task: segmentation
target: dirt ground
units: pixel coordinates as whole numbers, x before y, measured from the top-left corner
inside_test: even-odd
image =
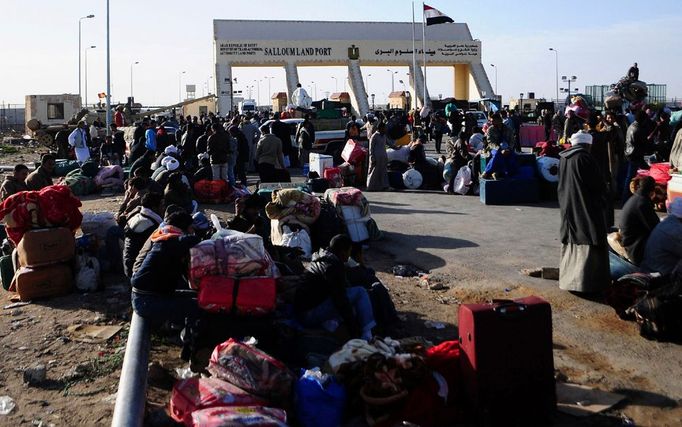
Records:
[[[421,212],[408,204],[432,197],[408,193],[395,193],[372,199],[373,215],[386,235],[383,240],[372,244],[365,257],[389,290],[404,322],[400,336],[420,335],[434,342],[457,338],[457,310],[460,303],[481,302],[496,298],[514,298],[533,294],[546,297],[553,304],[555,328],[554,340],[556,375],[559,380],[581,384],[626,395],[626,400],[605,413],[587,419],[558,414],[555,426],[680,426],[682,417],[679,398],[675,393],[665,394],[646,370],[668,369],[671,375],[678,375],[682,356],[681,348],[659,347],[667,352],[677,351],[678,366],[661,367],[652,362],[657,347],[642,341],[635,324],[621,321],[608,309],[586,312],[577,301],[555,291],[557,283],[524,278],[517,274],[519,266],[536,267],[538,260],[515,253],[514,248],[485,248],[485,232],[466,224],[471,234],[467,239],[460,235],[457,241],[445,241],[447,232],[436,231],[439,226],[418,220],[431,212]],[[110,425],[130,315],[129,290],[124,276],[105,276],[104,291],[86,294],[76,294],[0,311],[0,346],[5,362],[0,370],[0,395],[11,396],[17,407],[8,415],[0,415],[0,425],[85,426]],[[148,406],[147,425],[167,425],[165,407],[169,400],[175,369],[187,366],[178,358],[180,349],[173,338],[154,335],[150,361],[152,365],[147,396]],[[586,330],[591,340],[599,341],[600,334],[607,330],[623,347],[643,345],[641,364],[653,364],[648,368],[632,364],[624,368],[617,356],[621,349],[601,350],[598,346],[584,345],[570,332],[577,329]],[[110,340],[97,344],[77,342],[67,328],[76,324],[121,326],[121,330]],[[434,272],[431,280],[443,283],[444,289],[430,290],[420,286],[417,278],[397,278],[390,272],[394,264],[409,262]],[[122,195],[104,198],[93,196],[83,199],[83,211],[114,211],[121,201]],[[24,385],[23,369],[38,363],[47,367],[47,381],[34,386]],[[481,259],[481,247],[499,255],[504,267],[483,268],[468,259]],[[208,208],[225,220],[233,211],[233,205]],[[442,253],[453,249],[466,254],[464,261],[452,261]],[[505,207],[493,211],[511,217],[519,208]],[[0,164],[9,164],[19,158],[0,157]],[[442,323],[442,330],[427,326],[426,321]],[[1,295],[3,308],[11,303],[6,293]],[[23,153],[25,160],[36,153]],[[477,219],[485,224],[486,218],[479,215]],[[433,209],[444,209],[436,202]],[[422,243],[428,236],[430,245]]]

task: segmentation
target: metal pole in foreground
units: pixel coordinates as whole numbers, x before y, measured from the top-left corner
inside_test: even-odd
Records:
[[[106,111],[106,136],[111,136],[111,130],[110,128],[112,116],[111,113],[111,98],[110,89],[111,85],[110,54],[110,13],[109,0],[107,0],[106,7],[107,18],[106,19],[107,45],[106,44],[107,54],[107,76]]]
[[[142,426],[146,401],[147,374],[150,345],[150,329],[148,321],[133,312],[119,384],[111,427],[133,427]]]

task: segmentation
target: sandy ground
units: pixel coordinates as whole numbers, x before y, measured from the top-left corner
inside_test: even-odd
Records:
[[[386,235],[366,252],[366,261],[378,271],[378,276],[388,287],[405,322],[401,335],[421,335],[434,341],[457,338],[457,310],[460,303],[488,301],[493,298],[513,298],[528,295],[541,295],[553,304],[555,363],[559,379],[627,395],[626,400],[605,414],[581,419],[559,414],[555,426],[619,426],[627,418],[639,426],[678,426],[682,417],[682,347],[673,344],[651,342],[639,337],[636,324],[621,321],[609,307],[559,291],[557,282],[529,278],[518,273],[521,268],[558,265],[558,211],[555,205],[494,207],[485,207],[475,197],[449,196],[438,193],[369,193],[373,216]],[[0,310],[0,348],[5,362],[0,370],[0,394],[12,397],[18,405],[9,416],[0,416],[0,425],[110,425],[130,313],[129,296],[124,278],[108,276],[102,292],[70,295],[17,308]],[[164,407],[168,401],[174,370],[185,365],[178,357],[179,349],[168,337],[154,336],[150,362],[155,364],[148,391],[148,425],[164,425]],[[74,324],[119,325],[123,328],[113,339],[101,344],[82,343],[72,339],[66,327]],[[436,291],[420,287],[416,278],[396,278],[389,272],[395,263],[412,263],[435,274],[447,288]],[[37,363],[47,365],[47,381],[37,386],[23,385],[22,369]],[[83,200],[83,211],[115,210],[123,196],[102,198],[91,196]],[[210,207],[222,218],[227,218],[234,208],[230,205]],[[438,330],[425,326],[426,321],[441,322],[446,328]],[[3,293],[3,306],[9,304],[8,295]],[[7,164],[8,159],[0,158],[0,163]]]

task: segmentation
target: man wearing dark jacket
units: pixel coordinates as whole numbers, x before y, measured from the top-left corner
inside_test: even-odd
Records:
[[[630,182],[636,175],[638,169],[648,169],[648,165],[644,162],[644,156],[646,153],[648,142],[647,138],[648,136],[646,125],[648,117],[645,111],[639,110],[636,114],[634,122],[627,129],[625,144],[625,156],[627,160],[627,171],[623,189],[622,201],[624,204],[631,195],[630,188]]]
[[[242,185],[247,186],[247,172],[249,157],[249,151],[250,149],[248,141],[244,133],[235,124],[229,127],[229,133],[231,137],[236,139],[237,143],[237,153],[235,173],[237,178],[239,179]]]
[[[192,218],[187,212],[175,212],[169,216],[165,225],[153,232],[150,238],[151,248],[147,253],[139,269],[135,271],[131,280],[132,290],[132,306],[136,313],[142,317],[157,322],[171,321],[176,324],[183,324],[186,318],[196,319],[200,312],[195,299],[188,295],[188,287],[185,275],[188,269],[189,255],[189,249],[199,243],[200,239],[192,234]]]
[[[0,200],[4,200],[12,195],[22,191],[29,191],[25,181],[29,173],[28,167],[22,164],[18,164],[14,166],[13,175],[6,177],[0,188]]]
[[[284,156],[289,158],[289,160],[293,165],[294,161],[293,150],[291,138],[291,133],[289,128],[287,124],[281,122],[280,117],[280,113],[276,112],[274,115],[274,122],[270,126],[271,133],[282,141],[282,151]]]
[[[369,340],[372,336],[372,330],[376,325],[373,314],[371,302],[366,290],[362,287],[348,287],[345,271],[345,264],[349,259],[352,247],[352,241],[345,235],[337,235],[331,241],[329,249],[324,249],[313,255],[312,261],[305,274],[303,283],[296,292],[294,306],[298,320],[306,327],[321,327],[325,326],[329,329],[335,329],[328,324],[341,320],[346,326],[351,336]]]
[[[606,220],[606,187],[599,167],[589,150],[592,143],[592,135],[583,131],[578,131],[570,137],[572,148],[561,153],[561,160],[559,170],[558,198],[560,207],[561,221],[560,237],[562,243],[559,286],[563,290],[586,293],[597,293],[604,290],[610,284],[610,276]]]
[[[230,155],[230,137],[220,124],[215,123],[211,125],[212,127],[213,133],[208,139],[208,152],[212,169],[214,180],[223,180],[228,181],[228,159]]]
[[[124,247],[123,251],[124,265],[124,272],[127,277],[131,277],[133,265],[142,247],[151,234],[157,229],[162,221],[161,215],[164,210],[164,199],[162,194],[154,193],[145,193],[141,199],[141,207],[133,211],[124,228]]]
[[[623,208],[620,221],[620,227],[621,243],[626,250],[628,257],[632,263],[639,266],[643,260],[644,252],[649,236],[660,220],[654,209],[652,198],[655,194],[655,180],[650,177],[645,177],[640,180],[639,187],[636,193],[628,199]]]

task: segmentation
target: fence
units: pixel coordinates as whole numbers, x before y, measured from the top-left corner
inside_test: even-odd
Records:
[[[25,104],[10,104],[0,103],[0,131],[6,131],[13,130],[23,132],[25,124]]]

